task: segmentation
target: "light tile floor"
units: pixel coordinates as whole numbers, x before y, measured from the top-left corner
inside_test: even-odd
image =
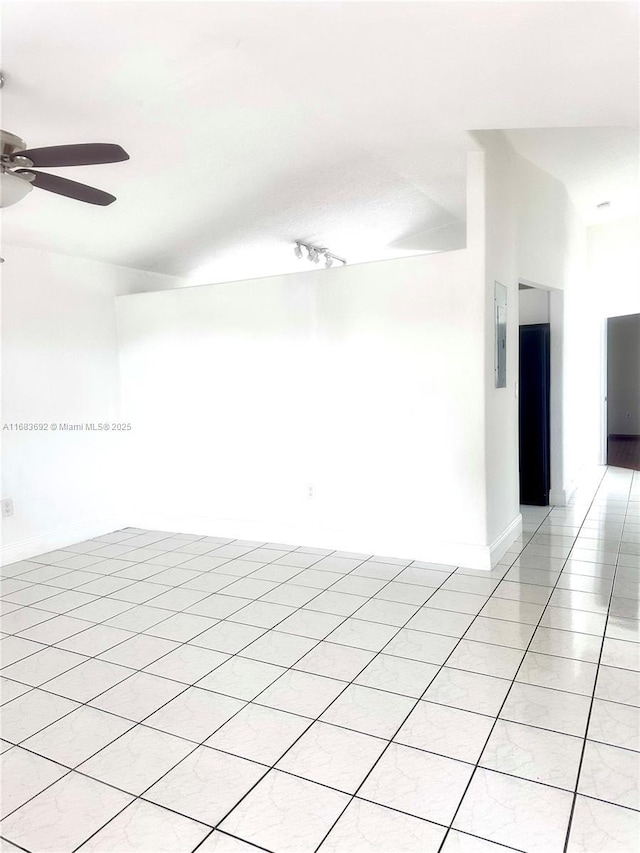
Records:
[[[523,508],[524,534],[490,573],[406,560],[128,528],[2,568],[2,850],[60,853],[164,853],[240,853],[257,849],[311,853],[527,851],[612,853],[640,851],[639,753],[640,657],[640,473],[602,468],[566,508]]]

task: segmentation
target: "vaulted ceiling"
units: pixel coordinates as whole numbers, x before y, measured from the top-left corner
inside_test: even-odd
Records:
[[[638,75],[638,6],[632,2],[125,2],[7,2],[3,6],[3,126],[32,146],[88,141],[120,142],[132,157],[127,163],[61,170],[57,173],[112,191],[119,200],[109,208],[97,208],[38,191],[4,212],[3,227],[6,241],[207,281],[268,275],[301,268],[290,249],[297,238],[322,244],[353,261],[368,261],[441,248],[442,237],[465,218],[465,153],[476,146],[469,130],[506,128],[516,149],[564,181],[586,216],[603,194],[629,194],[637,169]]]

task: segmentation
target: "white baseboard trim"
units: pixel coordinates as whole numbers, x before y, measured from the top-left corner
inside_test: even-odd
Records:
[[[112,519],[106,521],[79,524],[61,531],[51,532],[7,545],[2,545],[0,560],[2,565],[28,559],[88,539],[108,533],[126,526],[122,519]]]
[[[263,542],[272,542],[345,551],[485,570],[491,570],[491,548],[487,545],[435,540],[432,535],[417,528],[400,535],[388,536],[383,529],[346,531],[339,529],[321,528],[311,523],[283,524],[247,519],[227,519],[190,516],[169,516],[152,513],[132,517],[126,525],[144,529],[186,533],[203,536],[214,536]],[[517,530],[512,538],[518,535]]]
[[[572,483],[567,489],[550,489],[549,496],[549,503],[553,506],[566,506],[568,505],[576,490],[576,484]]]
[[[489,547],[490,555],[490,564],[488,568],[495,566],[511,545],[522,533],[522,516],[519,512],[518,514],[499,536],[493,541]]]

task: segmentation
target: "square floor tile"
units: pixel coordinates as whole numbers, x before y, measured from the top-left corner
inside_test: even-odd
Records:
[[[318,597],[318,590],[308,587],[297,586],[293,583],[284,583],[278,586],[261,598],[261,602],[270,603],[281,604],[295,608],[300,607],[316,601]]]
[[[640,707],[640,674],[632,671],[601,665],[598,672],[595,694],[598,698]]]
[[[472,766],[427,752],[392,743],[358,792],[359,796],[413,815],[447,825],[451,821],[473,771]]]
[[[308,717],[318,717],[342,691],[345,686],[344,682],[300,671],[288,670],[279,679],[264,690],[256,699],[256,703]]]
[[[266,767],[244,759],[201,745],[144,794],[146,799],[212,826],[216,825],[267,771]]]
[[[439,589],[428,600],[429,607],[432,608],[474,615],[478,613],[482,608],[487,600],[487,595],[478,595],[471,593],[459,592],[443,589]]]
[[[628,853],[640,848],[640,830],[638,826],[638,815],[634,811],[579,795],[576,800],[567,849],[567,853]]]
[[[118,850],[132,853],[190,853],[210,831],[208,827],[142,800],[138,800],[131,804],[86,842],[80,849],[83,853],[113,853]]]
[[[375,597],[386,600],[401,603],[413,605],[422,606],[432,593],[432,589],[420,585],[393,581],[387,584]]]
[[[583,737],[586,729],[591,699],[585,696],[521,683],[514,683],[500,714],[501,718],[563,733]]]
[[[359,576],[354,577],[350,575],[344,577],[333,585],[332,591],[351,595],[360,596],[367,598],[374,595],[384,587],[386,582],[378,579]]]
[[[5,838],[26,850],[36,850],[40,853],[60,853],[64,851],[73,851],[129,803],[132,798],[125,793],[76,773],[70,773],[30,801],[4,821],[2,831]]]
[[[485,745],[494,722],[494,718],[424,701],[420,701],[415,707],[394,738],[396,742],[452,758],[472,763],[477,761]]]
[[[188,642],[217,624],[217,619],[184,613],[177,613],[145,630],[145,634],[178,642]]]
[[[250,703],[207,739],[206,744],[211,747],[261,763],[269,765],[274,764],[291,745],[311,724],[309,718]]]
[[[614,639],[607,637],[604,642],[601,661],[603,665],[612,666],[632,670],[636,672],[640,671],[640,644],[623,640]]]
[[[582,752],[583,742],[581,738],[516,723],[499,720],[496,725],[486,746],[479,763],[483,767],[538,782],[574,791]]]
[[[3,668],[2,673],[5,677],[33,686],[39,686],[86,661],[86,657],[73,653],[54,648],[46,648],[29,657]]]
[[[328,613],[316,612],[312,610],[302,609],[288,617],[277,626],[277,631],[281,632],[319,640],[323,639],[344,621],[344,617]]]
[[[265,629],[252,626],[223,621],[212,626],[192,639],[191,644],[197,646],[231,654],[239,652],[265,633]]]
[[[133,606],[129,605],[129,609],[107,620],[107,624],[112,627],[120,628],[135,632],[144,631],[154,625],[170,617],[166,610],[144,605]],[[105,602],[104,598],[101,603]]]
[[[201,680],[198,685],[199,687],[248,701],[253,699],[269,685],[276,681],[286,670],[282,667],[238,657],[233,657]]]
[[[415,704],[415,699],[354,684],[349,686],[324,713],[321,718],[323,721],[371,735],[391,739]]]
[[[427,606],[421,608],[404,627],[416,630],[458,638],[462,637],[474,620],[474,615],[433,609]]]
[[[83,773],[133,794],[140,794],[167,772],[193,749],[193,743],[143,726],[136,726],[77,768]]]
[[[354,793],[383,751],[388,743],[384,740],[317,721],[288,751],[277,765],[277,768],[348,793]]]
[[[24,741],[24,747],[72,769],[134,726],[131,722],[89,707],[83,706],[76,710]]]
[[[18,683],[1,677],[0,682],[0,705],[3,705],[31,690],[29,686]]]
[[[516,678],[517,682],[558,689],[584,695],[591,696],[594,688],[597,665],[592,663],[531,652],[527,652]]]
[[[640,751],[640,714],[637,708],[627,705],[594,699],[588,732],[588,739],[628,749]]]
[[[581,611],[575,611],[565,608],[548,606],[539,622],[541,626],[576,632],[596,635],[601,637],[605,629],[606,615]]]
[[[357,678],[356,683],[412,697],[419,698],[439,671],[437,665],[379,653]]]
[[[93,707],[139,722],[165,704],[185,689],[184,684],[140,672],[134,673],[131,677],[112,688],[91,701]]]
[[[474,673],[443,667],[428,688],[424,696],[426,700],[482,714],[493,715],[497,714],[511,685],[510,681]]]
[[[419,610],[418,606],[414,605],[385,600],[381,598],[375,598],[370,600],[357,611],[357,619],[387,625],[399,627],[405,625],[410,618]]]
[[[372,651],[380,651],[397,632],[398,627],[360,620],[356,618],[348,618],[326,638],[330,642],[345,645]]]
[[[380,853],[417,853],[437,853],[446,831],[443,827],[357,798],[352,801],[320,847],[321,853]]]
[[[313,853],[349,801],[348,796],[312,782],[294,777],[273,769],[231,813],[221,824],[221,829],[259,846],[284,853]]]
[[[79,702],[88,702],[128,678],[134,673],[131,669],[107,662],[94,659],[90,659],[81,665],[46,683],[44,689],[51,692]]]
[[[531,651],[536,652],[595,663],[599,660],[602,642],[600,638],[594,635],[584,634],[556,629],[539,627],[536,631],[530,647]]]
[[[3,819],[9,814],[56,781],[68,772],[67,768],[18,747],[14,747],[7,752],[3,752],[0,762],[3,786],[0,815]]]
[[[160,708],[145,720],[145,725],[159,729],[170,734],[200,743],[236,714],[246,704],[242,700],[194,687],[191,687]]]
[[[177,648],[147,667],[144,671],[188,684],[193,684],[212,672],[230,658],[228,654],[187,644]]]
[[[12,743],[18,743],[66,714],[79,707],[79,703],[36,689],[16,698],[2,706],[1,716],[2,724],[2,735],[4,739]]]
[[[293,668],[318,675],[323,675],[345,681],[352,681],[366,666],[375,657],[375,652],[327,642],[321,642],[305,655]]]
[[[487,601],[481,612],[483,617],[485,617],[534,625],[537,625],[544,610],[544,605],[497,598],[494,596]]]
[[[524,651],[480,642],[462,639],[447,661],[447,666],[450,667],[502,678],[513,679],[524,656]]]
[[[266,628],[272,628],[294,612],[295,608],[283,605],[259,601],[248,603],[240,610],[229,617],[229,621]]]
[[[0,642],[0,661],[2,668],[9,667],[13,664],[46,649],[45,645],[17,636],[6,636]]]
[[[587,740],[578,787],[578,791],[582,794],[604,800],[622,806],[640,810],[640,782],[638,753],[632,751]]]
[[[535,853],[550,853],[554,851],[562,851],[568,826],[573,796],[571,793],[529,781],[478,768],[475,774],[453,824],[456,828],[491,841]]]
[[[131,638],[120,644],[100,654],[99,659],[136,669],[141,669],[167,654],[179,645],[175,642],[151,636],[141,634]]]
[[[92,627],[92,623],[84,620],[75,619],[65,615],[60,615],[32,627],[21,633],[21,636],[39,642],[51,645],[57,644],[61,641],[84,630]]]
[[[403,628],[396,635],[384,648],[384,654],[421,661],[434,664],[443,664],[458,642],[457,638],[420,631],[407,628]]]
[[[286,634],[275,631],[270,631],[242,650],[241,656],[286,667],[292,666],[317,644],[317,640],[291,634]]]
[[[320,593],[307,603],[304,609],[307,610],[316,611],[345,617],[350,616],[358,610],[368,599],[363,595],[354,595],[330,589]]]

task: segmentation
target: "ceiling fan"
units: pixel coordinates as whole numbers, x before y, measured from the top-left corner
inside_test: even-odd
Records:
[[[52,168],[121,162],[129,159],[127,152],[119,145],[107,143],[96,143],[61,145],[28,149],[25,142],[14,134],[0,129],[0,207],[7,207],[21,200],[35,187],[77,200],[96,205],[105,206],[115,201],[115,196],[93,187],[54,175],[33,170],[35,168]]]

